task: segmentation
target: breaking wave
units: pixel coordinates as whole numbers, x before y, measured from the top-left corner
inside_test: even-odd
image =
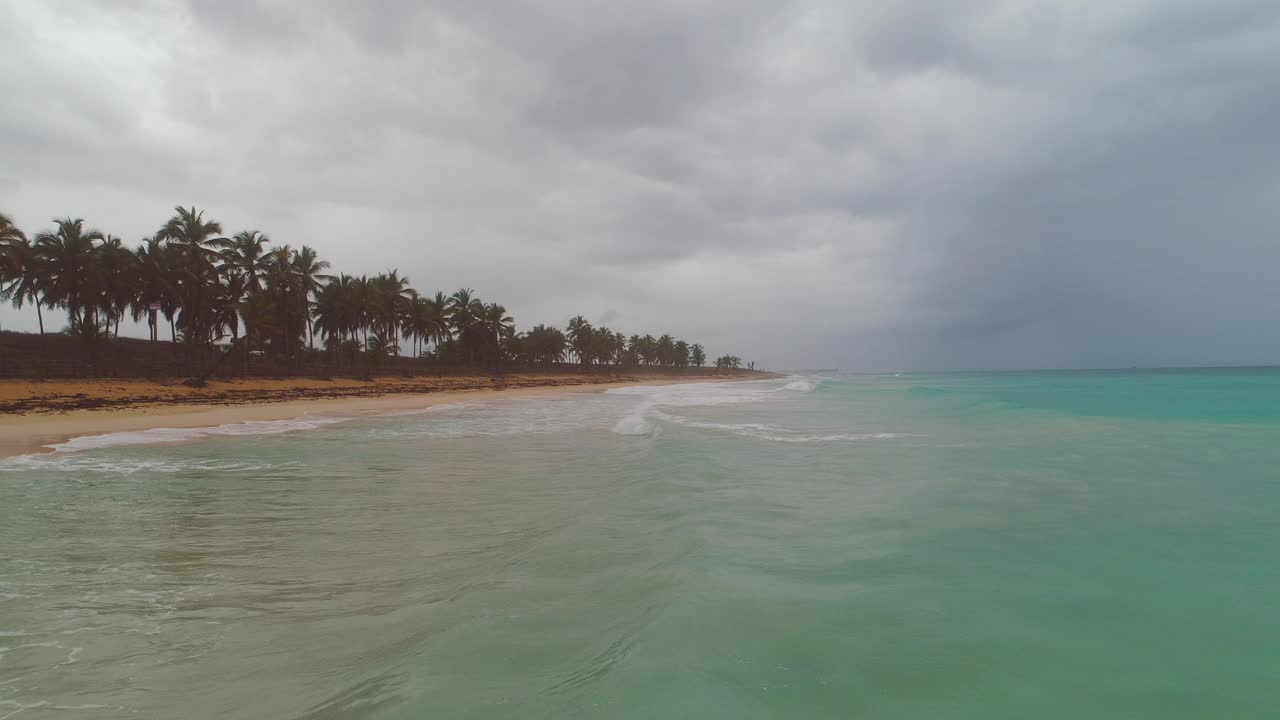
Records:
[[[723,405],[741,403],[756,403],[781,400],[784,394],[798,393],[803,394],[812,393],[824,378],[792,376],[781,380],[720,383],[696,383],[662,386],[636,386],[609,390],[607,394],[641,398],[642,402],[616,423],[612,432],[623,435],[657,435],[661,429],[657,422],[728,433],[753,439],[787,443],[824,443],[889,439],[909,436],[898,433],[879,432],[857,433],[842,432],[808,433],[765,423],[726,423],[702,421],[672,413],[675,408]]]
[[[648,436],[656,434],[658,428],[644,416],[649,408],[645,406],[619,420],[613,428],[613,432],[621,435],[640,436]]]
[[[347,421],[350,417],[314,416],[305,416],[288,420],[266,421],[246,421],[215,426],[187,428],[162,428],[76,437],[64,442],[45,446],[57,452],[73,452],[131,445],[185,442],[211,437],[227,436],[270,435],[313,429]]]

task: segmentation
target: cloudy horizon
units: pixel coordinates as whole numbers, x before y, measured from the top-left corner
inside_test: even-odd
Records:
[[[229,233],[259,228],[279,244],[311,245],[339,271],[360,275],[397,267],[423,293],[467,287],[511,310],[519,330],[581,314],[625,332],[667,332],[770,368],[839,367],[853,371],[1280,364],[1280,241],[1280,79],[1280,6],[1265,2],[1130,1],[1097,5],[969,0],[939,9],[923,0],[890,3],[670,1],[600,8],[583,0],[519,0],[491,10],[469,2],[319,2],[111,0],[42,3],[0,0],[0,75],[7,109],[0,119],[0,209],[31,235],[67,214],[133,243],[155,232],[178,204],[199,206]],[[4,307],[0,327],[34,330],[34,312]]]

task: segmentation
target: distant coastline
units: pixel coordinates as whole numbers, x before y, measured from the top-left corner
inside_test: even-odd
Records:
[[[46,446],[88,435],[156,429],[204,427],[251,421],[287,420],[309,414],[352,415],[373,412],[423,408],[480,397],[591,391],[613,386],[765,379],[778,376],[761,371],[710,370],[684,375],[649,373],[596,374],[532,373],[493,375],[480,374],[359,379],[273,378],[243,378],[210,381],[205,388],[193,388],[177,380],[105,379],[36,381],[0,379],[0,457],[46,451]]]
[[[140,376],[130,364],[113,363],[123,344],[121,322],[146,320],[149,348],[180,362],[183,374],[198,386],[213,376],[293,375],[349,373],[368,376],[406,358],[419,367],[494,371],[527,368],[551,369],[572,359],[582,372],[685,368],[754,369],[754,364],[730,353],[711,359],[703,346],[668,334],[627,334],[576,314],[563,326],[538,324],[520,332],[504,304],[483,301],[470,287],[452,292],[419,293],[395,268],[375,275],[328,274],[330,266],[313,248],[276,245],[258,229],[223,237],[223,226],[193,207],[177,206],[174,215],[152,235],[131,246],[117,236],[91,229],[79,218],[55,219],[55,228],[29,235],[0,212],[0,301],[34,308],[39,335],[24,339],[8,332],[0,341],[19,345],[11,361],[0,350],[0,377]],[[68,323],[59,335],[74,339],[74,349],[46,334],[45,309],[52,320],[63,311]]]

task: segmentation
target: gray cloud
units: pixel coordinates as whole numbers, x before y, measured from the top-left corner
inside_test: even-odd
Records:
[[[0,207],[32,231],[69,212],[128,239],[154,231],[175,203],[199,203],[231,230],[260,227],[280,242],[314,245],[340,269],[366,273],[399,266],[423,291],[468,286],[508,305],[523,326],[584,313],[625,330],[670,331],[775,367],[940,368],[1269,362],[1280,358],[1280,334],[1268,331],[1280,308],[1274,211],[1280,204],[1280,9],[1268,2],[1136,2],[1080,7],[1044,2],[881,3],[681,1],[602,7],[584,0],[526,0],[496,5],[458,1],[381,3],[164,0],[27,3],[0,0],[0,158]],[[0,309],[4,326],[31,326],[26,314]]]

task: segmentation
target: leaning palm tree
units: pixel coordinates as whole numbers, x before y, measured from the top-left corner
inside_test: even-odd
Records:
[[[23,256],[13,250],[16,246],[29,245],[27,237],[21,230],[14,225],[10,217],[0,212],[0,283],[8,282],[21,271]]]
[[[31,300],[36,309],[40,334],[44,334],[42,310],[41,288],[44,277],[42,273],[41,260],[32,244],[23,232],[14,225],[8,216],[0,214],[0,301],[11,301],[14,306],[20,309],[26,300]]]

